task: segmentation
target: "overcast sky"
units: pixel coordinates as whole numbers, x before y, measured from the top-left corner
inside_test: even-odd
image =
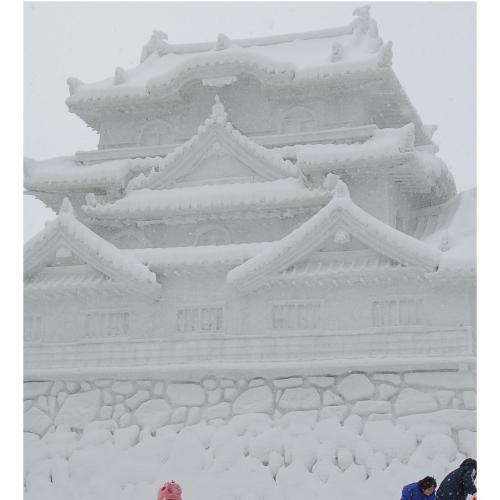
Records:
[[[91,150],[97,147],[98,137],[82,120],[67,111],[65,100],[69,94],[65,79],[72,75],[86,82],[92,82],[112,76],[117,66],[129,68],[138,64],[141,50],[154,28],[168,33],[170,43],[215,41],[218,33],[224,33],[231,38],[238,38],[312,30],[345,25],[351,22],[353,9],[366,2],[224,2],[186,2],[40,3],[24,3],[24,155],[36,159],[73,154],[77,150]],[[393,68],[424,123],[439,125],[434,139],[440,146],[440,155],[454,174],[459,192],[476,185],[475,158],[476,154],[475,131],[475,4],[471,2],[393,2],[372,2],[371,14],[378,23],[379,32],[384,41],[392,40],[394,44]],[[43,222],[54,215],[38,201],[25,196],[24,230],[25,238],[29,238],[43,227]]]

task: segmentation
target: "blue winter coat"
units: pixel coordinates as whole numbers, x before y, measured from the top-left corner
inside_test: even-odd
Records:
[[[412,483],[405,486],[402,491],[402,495],[401,500],[435,500],[436,496],[434,492],[430,495],[424,495],[417,481],[416,483]]]
[[[476,493],[476,488],[474,482],[476,476],[476,472],[473,467],[467,466],[463,466],[453,471],[444,478],[438,489],[436,497],[439,500],[466,500],[468,494],[472,495]]]

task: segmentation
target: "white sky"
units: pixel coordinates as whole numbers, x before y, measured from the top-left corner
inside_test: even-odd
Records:
[[[72,154],[77,150],[88,150],[97,148],[98,137],[76,116],[67,111],[65,100],[68,95],[66,77],[75,76],[87,83],[110,77],[118,65],[127,68],[138,65],[141,49],[155,28],[168,33],[170,43],[177,43],[215,40],[219,32],[235,38],[311,30],[344,25],[351,21],[353,9],[365,3],[355,2],[229,2],[85,3],[37,3],[24,3],[24,155],[36,159]],[[475,186],[475,128],[475,4],[471,2],[372,2],[371,12],[378,24],[381,38],[394,41],[393,68],[424,122],[439,125],[434,140],[441,146],[440,154],[454,175],[459,191]],[[43,227],[43,222],[53,214],[33,198],[25,196],[24,235],[29,238]]]

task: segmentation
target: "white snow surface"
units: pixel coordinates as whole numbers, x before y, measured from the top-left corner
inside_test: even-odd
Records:
[[[25,187],[29,189],[51,188],[60,187],[65,190],[77,187],[98,187],[105,188],[111,186],[124,187],[130,178],[141,173],[147,172],[160,163],[158,158],[112,160],[90,165],[81,165],[71,156],[66,157],[57,157],[40,161],[25,158],[24,163],[25,174],[24,179]]]
[[[365,159],[381,156],[390,156],[414,150],[414,140],[415,128],[412,122],[400,128],[393,128],[377,129],[373,131],[373,136],[363,143],[345,144],[323,144],[307,145],[297,148],[296,158],[301,169],[307,170],[307,166],[322,163],[335,163]]]
[[[47,223],[45,228],[24,245],[24,274],[29,274],[38,268],[42,264],[48,250],[56,251],[61,242],[68,246],[77,253],[82,252],[87,256],[98,261],[114,274],[123,278],[144,283],[156,287],[156,275],[133,256],[119,249],[93,232],[75,217],[69,200],[65,198],[61,207],[59,215],[53,220]]]
[[[273,77],[277,75],[283,76],[289,80],[299,80],[369,70],[375,70],[381,65],[390,64],[390,59],[384,62],[380,60],[386,59],[387,47],[382,46],[382,41],[378,36],[375,22],[369,16],[364,19],[358,17],[348,26],[307,33],[300,33],[255,39],[237,40],[219,46],[214,42],[201,44],[179,45],[165,43],[160,50],[153,51],[139,66],[120,72],[121,76],[117,82],[114,76],[95,83],[75,85],[74,94],[68,98],[68,103],[106,97],[126,97],[146,95],[156,87],[170,84],[187,73],[198,68],[224,64],[238,64],[262,71]],[[332,58],[332,50],[336,54]]]
[[[172,267],[183,266],[201,266],[219,264],[230,266],[238,265],[268,248],[273,243],[267,242],[257,243],[249,243],[222,245],[216,245],[162,248],[152,248],[128,250],[123,251],[131,253],[140,261],[156,272],[160,272]]]
[[[150,189],[138,189],[127,192],[124,198],[109,204],[83,207],[84,212],[91,216],[107,217],[142,218],[146,219],[176,214],[185,214],[202,212],[208,209],[214,210],[241,209],[257,206],[283,206],[296,203],[302,206],[308,202],[318,205],[327,200],[332,195],[319,190],[306,188],[301,179],[293,178],[286,178],[273,181],[193,186],[158,190]]]
[[[335,417],[317,421],[309,416],[311,412],[295,412],[284,417],[272,419],[265,414],[249,414],[236,416],[224,424],[216,419],[209,423],[203,422],[182,428],[172,425],[157,428],[158,422],[140,432],[136,424],[122,429],[86,426],[81,435],[62,424],[41,438],[29,432],[25,432],[25,500],[154,500],[160,485],[173,478],[182,486],[184,500],[256,499],[285,500],[307,498],[314,500],[372,500],[375,491],[383,491],[384,498],[399,498],[403,485],[432,473],[439,481],[465,458],[464,451],[473,451],[474,433],[461,432],[460,450],[446,432],[436,431],[422,440],[411,428],[385,420],[367,422],[363,431],[340,423]]]
[[[456,271],[462,271],[468,273],[475,273],[476,265],[476,200],[477,192],[474,188],[461,193],[440,208],[438,225],[434,232],[424,236],[423,241],[429,244],[442,249],[441,259],[438,274]]]

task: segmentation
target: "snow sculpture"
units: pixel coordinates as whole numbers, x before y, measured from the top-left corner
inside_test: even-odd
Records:
[[[74,95],[78,90],[80,88],[84,85],[82,81],[74,77],[70,77],[67,79],[67,83],[69,88],[70,96]]]
[[[399,491],[393,477],[414,476],[413,466],[451,468],[451,458],[475,449],[474,314],[475,267],[474,192],[456,194],[453,178],[435,152],[437,148],[391,68],[392,43],[383,44],[367,6],[356,9],[354,23],[336,29],[231,42],[224,34],[206,43],[167,45],[167,34],[154,31],[141,56],[141,64],[129,71],[118,67],[113,76],[95,86],[69,78],[68,108],[101,133],[99,149],[43,161],[25,160],[25,188],[59,213],[24,248],[25,413],[27,498],[71,498],[76,480],[64,468],[92,453],[97,466],[81,468],[78,487],[85,498],[145,498],[151,494],[151,470],[174,470],[189,479],[192,495],[205,495],[206,484],[219,484],[221,470],[230,487],[221,493],[229,498],[278,498],[287,482],[305,474],[312,487],[296,494],[318,500],[318,485],[354,494],[353,483],[364,499],[374,492],[366,473]],[[430,450],[424,436],[432,433],[444,447]],[[109,477],[122,477],[123,490],[112,490]],[[133,479],[121,473],[134,469]],[[122,464],[126,449],[133,450]]]
[[[161,31],[153,30],[149,41],[143,48],[141,54],[140,61],[141,65],[149,56],[155,52],[157,52],[161,55],[167,54],[168,50],[168,45],[165,40],[168,40],[168,35]]]
[[[330,56],[330,60],[331,62],[335,62],[339,61],[342,57],[343,52],[343,48],[341,44],[338,42],[333,42],[331,48]]]
[[[393,51],[392,50],[393,42],[389,41],[382,46],[379,52],[378,61],[378,65],[381,67],[390,67],[392,64]]]
[[[215,123],[221,124],[225,124],[227,120],[227,114],[225,111],[224,105],[222,103],[218,95],[216,95],[215,98],[215,103],[212,107],[212,112],[210,117],[213,121]]]
[[[126,79],[126,74],[125,70],[121,67],[117,67],[115,70],[114,81],[113,80],[114,85],[119,85],[125,83]]]
[[[382,43],[382,41],[378,34],[378,29],[376,21],[370,16],[370,5],[365,5],[354,10],[353,14],[357,18],[352,22],[353,36],[352,45],[361,45],[365,46],[367,50],[373,53],[377,51]]]
[[[221,33],[217,36],[217,40],[215,46],[215,50],[218,51],[224,50],[230,48],[235,45],[231,42],[231,41],[225,34]]]

